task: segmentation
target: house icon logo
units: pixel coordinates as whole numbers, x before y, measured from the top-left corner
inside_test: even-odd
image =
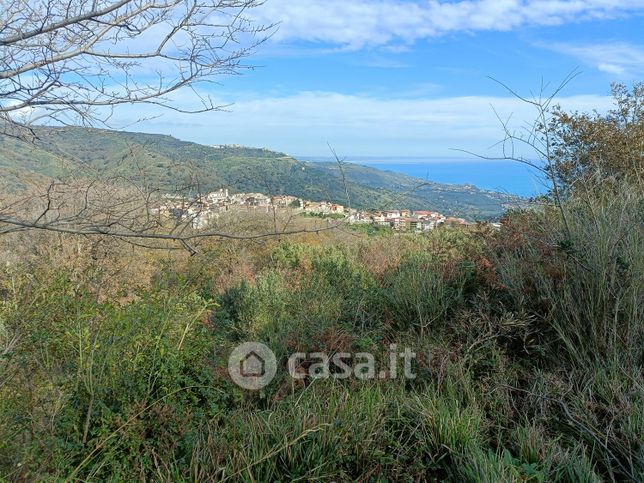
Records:
[[[240,362],[240,368],[239,373],[244,377],[263,377],[266,372],[266,363],[264,359],[258,354],[254,351],[250,351]]]
[[[233,381],[242,388],[250,390],[258,390],[264,387],[270,383],[275,375],[277,367],[274,353],[266,345],[255,342],[247,342],[236,347],[232,352],[229,358],[228,365],[228,371]]]

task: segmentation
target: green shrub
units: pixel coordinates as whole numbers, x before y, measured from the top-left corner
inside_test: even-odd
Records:
[[[150,287],[119,290],[118,270],[80,254],[65,264],[27,263],[0,271],[0,477],[11,481],[53,479],[286,481],[291,480],[432,481],[588,481],[641,479],[643,472],[644,394],[642,390],[642,232],[636,221],[641,210],[640,194],[572,198],[565,207],[568,225],[552,210],[511,214],[500,231],[444,229],[421,236],[363,237],[308,243],[225,244],[205,250],[204,257],[149,258]],[[391,343],[417,351],[414,380],[291,380],[286,371],[287,357],[294,352],[369,351],[380,361]],[[260,392],[250,393],[234,385],[226,373],[227,353],[242,341],[265,341],[277,354],[278,376]]]
[[[5,467],[19,468],[18,473],[28,479],[39,479],[43,474],[68,475],[73,472],[91,478],[109,475],[126,477],[136,472],[153,473],[155,454],[173,455],[179,460],[190,455],[190,431],[219,410],[220,394],[214,389],[212,363],[213,340],[202,320],[208,305],[194,293],[178,296],[161,293],[142,295],[140,300],[119,306],[106,303],[100,304],[62,272],[56,279],[32,286],[35,297],[28,301],[16,298],[3,306],[2,318],[21,331],[21,343],[14,358],[17,368],[13,378],[0,388],[4,419],[12,433],[5,433],[6,427],[0,429],[4,442],[0,447],[0,463]],[[28,312],[30,319],[22,319]]]
[[[621,192],[608,194],[597,192],[591,197],[573,198],[566,203],[567,223],[554,213],[547,211],[528,220],[529,224],[506,236],[505,244],[499,248],[497,265],[501,283],[512,296],[515,307],[532,311],[539,319],[544,320],[554,329],[569,361],[580,367],[600,365],[624,364],[628,367],[642,363],[644,332],[644,306],[641,302],[644,291],[644,233],[641,226],[641,215],[644,208],[641,195],[626,186]]]
[[[445,327],[447,318],[465,302],[465,288],[472,274],[472,267],[466,263],[460,263],[446,271],[440,260],[430,254],[413,254],[405,257],[397,269],[388,275],[385,280],[382,295],[391,314],[393,326],[401,330],[414,329],[422,334],[439,326]]]

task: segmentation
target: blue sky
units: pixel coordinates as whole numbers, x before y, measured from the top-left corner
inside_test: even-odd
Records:
[[[490,146],[502,136],[491,106],[517,126],[533,117],[532,110],[514,99],[488,76],[499,79],[526,96],[538,90],[543,80],[555,85],[576,67],[581,72],[559,96],[565,109],[604,110],[610,106],[610,83],[641,81],[644,74],[644,0],[540,0],[453,0],[271,0],[247,13],[259,23],[280,23],[276,33],[246,62],[256,67],[240,76],[221,79],[221,84],[206,89],[221,104],[231,104],[226,111],[192,115],[171,114],[138,124],[129,129],[172,134],[179,138],[207,144],[239,144],[268,147],[295,155],[327,156],[329,143],[342,155],[460,157],[452,148],[491,154]],[[118,115],[124,124],[143,113],[125,110]]]

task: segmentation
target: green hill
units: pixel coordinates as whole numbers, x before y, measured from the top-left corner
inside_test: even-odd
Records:
[[[257,191],[269,194],[289,194],[313,200],[325,200],[347,204],[347,190],[353,208],[387,208],[391,207],[435,210],[451,215],[464,216],[471,219],[497,217],[508,208],[522,203],[522,199],[511,195],[481,190],[470,186],[437,184],[400,174],[354,164],[345,164],[342,171],[336,163],[303,162],[281,153],[263,149],[234,146],[208,146],[179,140],[171,136],[72,127],[56,128],[36,128],[37,140],[31,144],[9,138],[0,138],[0,168],[3,190],[23,189],[31,180],[58,179],[69,177],[118,177],[126,181],[141,183],[167,191],[187,187],[207,191],[225,186],[234,191]]]

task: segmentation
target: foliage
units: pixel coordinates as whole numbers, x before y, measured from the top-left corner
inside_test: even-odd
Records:
[[[629,156],[620,154],[597,169],[584,161],[574,170],[562,206],[507,213],[499,231],[483,225],[434,230],[422,236],[356,230],[275,240],[205,242],[199,255],[126,249],[115,239],[92,241],[82,238],[14,233],[0,239],[0,479],[11,481],[37,480],[286,481],[502,481],[557,482],[642,481],[644,477],[644,305],[644,269],[643,192],[637,173],[629,171]],[[392,346],[414,350],[413,378],[291,379],[286,362],[295,351],[308,354],[296,369],[306,372],[312,363],[310,352],[370,352],[378,362],[388,360]],[[263,341],[276,353],[277,376],[259,392],[247,392],[234,385],[227,374],[227,354],[242,341]],[[174,149],[172,138],[167,138],[157,149]]]
[[[644,155],[641,142],[644,137],[644,83],[635,83],[630,91],[624,84],[613,84],[612,91],[615,107],[605,114],[569,113],[559,108],[555,109],[547,129],[552,138],[552,158],[556,177],[566,191],[577,189],[593,189],[595,185],[618,184],[626,180],[634,182],[642,188],[642,168],[644,164]]]
[[[342,214],[338,213],[331,213],[327,214],[323,213],[307,212],[303,212],[302,216],[315,218],[330,219],[334,219],[336,220],[345,218],[346,217]]]
[[[574,240],[561,239],[565,232],[556,212],[511,214],[501,231],[478,229],[435,230],[426,236],[363,236],[340,243],[311,243],[295,239],[280,243],[214,245],[195,258],[161,257],[153,252],[132,258],[127,269],[112,270],[119,250],[107,251],[104,260],[93,260],[88,242],[79,239],[73,252],[52,248],[55,267],[27,254],[32,248],[26,243],[2,272],[0,323],[0,475],[9,480],[54,478],[107,479],[220,480],[362,479],[480,481],[595,481],[641,477],[644,397],[641,387],[641,232],[632,228],[640,197],[628,192],[619,198],[611,197],[575,207]],[[292,380],[286,373],[286,359],[294,352],[370,352],[385,361],[390,343],[416,350],[415,380]],[[258,393],[243,392],[226,377],[226,355],[239,341],[262,340],[276,352],[279,372],[271,384]],[[252,245],[254,254],[238,278],[226,279],[232,253],[245,253]],[[120,289],[133,272],[152,275],[133,292]]]

